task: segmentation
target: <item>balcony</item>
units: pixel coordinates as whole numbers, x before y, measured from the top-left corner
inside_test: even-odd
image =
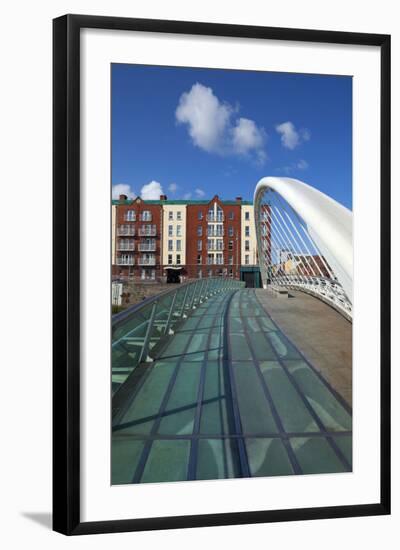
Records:
[[[142,252],[155,252],[156,250],[156,244],[155,242],[153,243],[139,243],[138,250]]]
[[[134,265],[134,260],[133,256],[129,256],[131,255],[127,256],[117,256],[116,261],[116,265],[120,265],[121,266],[126,265],[131,266],[129,265]]]
[[[139,236],[156,236],[156,225],[144,225],[146,226],[141,226],[139,229]]]
[[[207,237],[212,238],[222,238],[225,234],[225,232],[223,228],[220,230],[216,231],[215,228],[213,231],[212,228],[208,228],[207,235]]]
[[[117,243],[117,250],[122,251],[134,251],[135,247],[135,243],[132,241],[126,241],[122,240]]]
[[[141,256],[138,260],[138,265],[145,266],[155,266],[156,264],[156,258],[154,257],[148,257]]]
[[[133,226],[119,226],[117,229],[117,235],[120,236],[135,236],[135,227]]]
[[[220,213],[222,214],[217,214],[216,216],[213,214],[207,214],[207,216],[206,218],[208,222],[215,223],[219,223],[223,222],[225,218],[224,214]]]

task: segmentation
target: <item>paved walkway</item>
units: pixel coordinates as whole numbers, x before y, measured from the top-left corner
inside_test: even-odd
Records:
[[[291,298],[277,297],[262,289],[257,289],[256,294],[261,303],[281,329],[322,375],[350,406],[352,405],[352,324],[331,307],[320,300],[303,292],[290,290]]]
[[[128,398],[114,420],[112,443],[112,484],[225,478],[351,471],[351,415],[347,407],[274,323],[261,304],[254,290],[246,289],[217,296],[202,304],[183,323],[139,380],[126,394]]]

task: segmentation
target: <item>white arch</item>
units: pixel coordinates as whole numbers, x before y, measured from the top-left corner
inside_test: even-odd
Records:
[[[260,248],[261,240],[259,233],[261,225],[259,218],[259,209],[263,195],[269,189],[278,193],[293,209],[303,221],[309,234],[332,268],[338,280],[346,294],[350,302],[352,302],[353,272],[352,219],[352,212],[320,191],[297,179],[276,177],[264,177],[257,184],[254,195],[254,201],[258,244]]]

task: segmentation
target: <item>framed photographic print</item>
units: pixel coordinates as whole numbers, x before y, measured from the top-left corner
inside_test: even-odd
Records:
[[[54,529],[67,535],[389,514],[390,502],[390,37],[385,35],[74,15],[66,15],[54,21]]]

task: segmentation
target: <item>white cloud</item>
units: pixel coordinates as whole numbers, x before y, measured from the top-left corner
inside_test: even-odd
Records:
[[[309,164],[303,159],[302,159],[297,162],[296,167],[301,170],[304,170],[308,168]]]
[[[258,162],[266,160],[264,145],[266,135],[263,128],[259,128],[253,120],[241,117],[234,118],[239,109],[238,105],[234,107],[228,103],[220,101],[211,88],[196,82],[188,92],[184,92],[181,96],[175,114],[177,122],[188,126],[188,131],[194,145],[208,152],[223,155],[235,155],[248,156],[253,153]]]
[[[201,198],[205,196],[205,192],[201,189],[200,188],[196,188],[195,191],[194,191],[197,196]]]
[[[283,146],[287,148],[292,150],[300,144],[300,137],[294,126],[292,122],[288,121],[280,124],[276,126],[276,130],[281,136],[281,141]]]
[[[293,172],[293,171],[304,170],[308,169],[309,165],[307,161],[303,159],[300,159],[300,160],[296,162],[278,169],[277,170],[278,172],[282,171],[286,174],[289,174]]]
[[[164,194],[161,184],[158,182],[153,180],[149,183],[143,186],[140,193],[140,197],[144,200],[157,200],[161,197],[159,196]]]
[[[192,193],[190,192],[188,192],[184,194],[183,197],[185,200],[189,200],[192,196]]]
[[[175,193],[177,191],[178,187],[179,186],[175,183],[171,183],[168,187],[168,191],[172,193]]]
[[[222,152],[224,145],[224,135],[229,124],[232,108],[227,104],[222,104],[214,94],[212,89],[199,83],[194,84],[189,92],[185,92],[181,95],[178,106],[175,113],[178,123],[183,123],[188,125],[189,129],[189,133],[195,145],[209,152]]]
[[[309,129],[303,128],[298,131],[292,122],[288,121],[283,123],[276,125],[275,130],[281,135],[281,139],[282,145],[286,148],[292,150],[301,144],[301,142],[310,140],[311,135]]]
[[[241,154],[246,154],[253,149],[258,150],[262,148],[264,144],[264,138],[265,134],[263,130],[258,128],[253,120],[245,118],[239,118],[236,123],[236,125],[233,129],[233,146],[236,151]]]
[[[124,184],[120,183],[122,184],[116,184],[112,186],[112,198],[114,199],[118,199],[121,194],[125,195],[130,199],[135,198],[135,195],[136,196],[134,192],[131,188],[129,184]]]

